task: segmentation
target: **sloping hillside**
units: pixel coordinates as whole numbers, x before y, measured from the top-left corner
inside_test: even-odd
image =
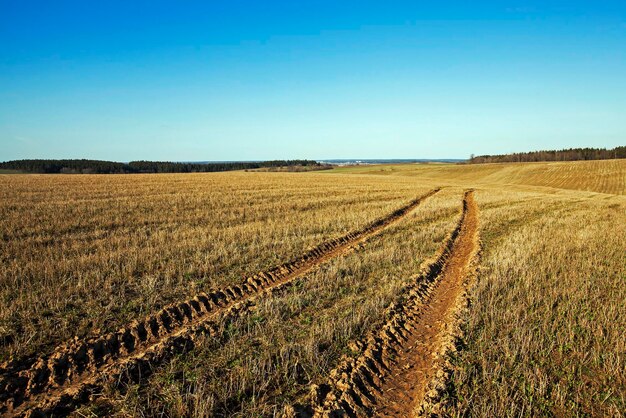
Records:
[[[366,166],[337,169],[333,171],[344,171],[362,174],[378,174],[416,176],[453,184],[489,184],[504,185],[508,184],[550,187],[554,188],[579,190],[622,195],[626,194],[626,159],[610,160],[559,162],[513,163],[457,165],[453,164],[438,164]]]

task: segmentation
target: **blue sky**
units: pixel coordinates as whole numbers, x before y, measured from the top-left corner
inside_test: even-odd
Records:
[[[585,146],[610,147],[626,144],[626,2],[522,2],[476,2],[356,1],[168,1],[0,1],[0,160],[23,158],[90,158],[126,161],[137,159],[166,160],[247,160],[287,158],[462,158],[478,154]]]

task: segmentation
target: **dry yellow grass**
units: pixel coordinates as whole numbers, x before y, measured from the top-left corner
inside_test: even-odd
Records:
[[[80,413],[102,415],[272,416],[307,398],[310,385],[324,382],[343,354],[351,354],[350,343],[380,324],[385,307],[402,297],[401,288],[417,272],[422,261],[432,255],[457,221],[462,190],[473,186],[479,208],[482,245],[481,265],[465,327],[463,349],[452,356],[452,381],[441,403],[452,416],[619,416],[626,407],[625,343],[622,334],[626,327],[624,250],[626,246],[625,160],[595,162],[474,165],[417,165],[360,167],[317,173],[241,173],[116,176],[0,176],[2,255],[0,267],[0,335],[15,338],[3,347],[5,357],[43,351],[73,336],[109,330],[203,289],[239,282],[241,277],[287,260],[311,246],[364,225],[434,187],[448,185],[405,218],[348,255],[332,259],[285,289],[258,301],[248,314],[225,320],[218,334],[205,337],[193,350],[157,367],[150,378],[127,386],[109,388],[103,400],[80,409]]]
[[[436,181],[446,184],[499,185],[522,185],[586,191],[622,195],[626,194],[626,160],[609,160],[562,162],[510,163],[484,164],[466,165],[446,164],[390,165],[354,167],[339,169],[346,173],[412,176],[429,181]]]

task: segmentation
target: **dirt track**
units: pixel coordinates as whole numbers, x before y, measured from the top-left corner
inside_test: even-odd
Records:
[[[458,324],[458,314],[466,302],[467,280],[473,275],[479,250],[478,231],[478,210],[473,198],[473,191],[464,193],[462,217],[456,227],[444,243],[437,256],[406,288],[404,300],[390,307],[387,313],[388,320],[379,328],[371,332],[364,340],[355,342],[351,348],[355,355],[344,358],[338,367],[332,371],[328,383],[312,387],[310,404],[287,411],[287,415],[326,417],[344,416],[357,417],[367,416],[414,417],[431,408],[430,402],[437,399],[433,384],[444,375],[445,353],[453,348],[455,329]]]
[[[399,209],[361,229],[350,233],[340,238],[326,242],[290,262],[248,278],[240,285],[201,294],[184,302],[172,304],[141,321],[137,321],[117,332],[82,340],[77,339],[58,347],[50,354],[33,361],[28,360],[8,362],[0,367],[0,414],[19,416],[66,413],[77,405],[88,401],[99,392],[105,382],[118,379],[123,375],[131,375],[138,379],[142,373],[176,353],[192,348],[197,335],[216,333],[219,320],[245,310],[258,298],[285,285],[330,259],[344,254],[390,225],[400,220],[426,199],[440,190],[434,189]]]

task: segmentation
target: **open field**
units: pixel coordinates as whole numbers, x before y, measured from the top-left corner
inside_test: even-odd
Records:
[[[4,303],[0,309],[1,336],[13,340],[1,354],[28,354],[78,335],[87,335],[94,330],[111,331],[135,318],[199,291],[237,283],[244,277],[288,260],[327,239],[342,236],[395,209],[429,190],[410,181],[398,182],[391,179],[376,184],[364,183],[357,179],[341,184],[330,178],[302,178],[287,174],[228,173],[212,175],[50,176],[7,176],[2,178],[0,216],[2,251],[0,294]]]
[[[17,415],[34,411],[125,416],[326,416],[341,412],[361,416],[411,416],[433,412],[454,416],[620,416],[626,408],[626,343],[622,337],[626,324],[626,196],[626,160],[561,163],[366,166],[305,173],[244,172],[158,175],[0,175],[1,253],[0,276],[0,414]]]

